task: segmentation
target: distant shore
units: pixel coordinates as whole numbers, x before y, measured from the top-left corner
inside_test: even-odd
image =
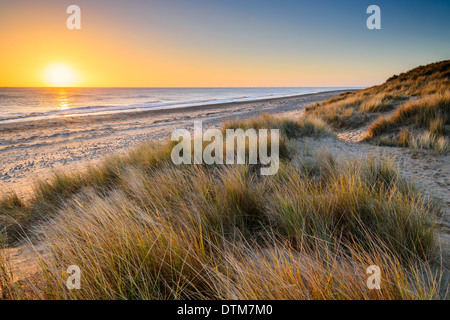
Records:
[[[35,179],[45,179],[55,169],[73,170],[82,168],[89,164],[95,164],[105,156],[126,151],[138,143],[148,140],[157,141],[162,141],[169,138],[171,132],[176,129],[191,128],[194,120],[203,120],[204,128],[213,127],[219,127],[223,121],[236,117],[245,118],[265,112],[276,114],[286,114],[292,116],[300,116],[308,105],[328,99],[342,92],[355,90],[339,90],[277,98],[270,98],[251,101],[233,102],[165,109],[97,115],[61,117],[52,119],[0,124],[0,187],[0,191],[7,192],[12,189],[22,194],[28,194]]]

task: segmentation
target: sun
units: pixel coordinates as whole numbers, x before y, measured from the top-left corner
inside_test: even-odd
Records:
[[[63,63],[56,63],[49,66],[45,69],[44,78],[48,85],[54,87],[67,87],[74,86],[77,81],[77,74],[70,66]]]

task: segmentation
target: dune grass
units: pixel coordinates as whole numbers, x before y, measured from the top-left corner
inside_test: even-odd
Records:
[[[375,86],[354,92],[347,92],[318,104],[310,106],[306,109],[307,113],[314,116],[319,117],[335,128],[357,128],[367,123],[374,118],[373,113],[381,113],[389,111],[406,102],[413,97],[423,97],[429,95],[448,92],[450,85],[450,61],[448,60],[419,67],[397,76],[393,76],[381,85]]]
[[[77,195],[43,231],[43,239],[50,247],[53,255],[43,263],[49,298],[101,299],[174,299],[275,298],[279,299],[380,298],[436,298],[438,284],[432,280],[430,288],[420,274],[429,271],[424,262],[431,258],[434,251],[433,207],[424,202],[413,188],[401,180],[386,160],[336,164],[329,155],[318,155],[315,162],[296,166],[289,162],[283,163],[280,174],[274,177],[261,177],[248,165],[212,169],[201,166],[179,167],[167,165],[151,173],[132,167],[124,173],[117,187],[105,197],[89,190]],[[79,265],[84,271],[84,289],[68,292],[60,269],[69,264]],[[385,272],[385,286],[382,292],[370,291],[364,286],[365,268],[372,264],[379,264]]]
[[[42,218],[53,215],[65,201],[83,189],[88,188],[105,195],[115,187],[125,169],[131,166],[142,168],[146,171],[152,171],[171,162],[171,155],[172,149],[176,142],[170,142],[163,143],[146,142],[135,148],[126,154],[120,156],[116,155],[108,157],[99,166],[87,168],[85,172],[76,171],[72,172],[56,171],[47,181],[41,180],[34,185],[32,198],[25,203],[13,190],[3,196],[0,202],[0,232],[6,234],[9,243],[14,242],[29,232],[30,227]],[[323,121],[313,118],[303,119],[296,121],[289,119],[274,117],[266,113],[261,116],[252,118],[247,121],[231,121],[224,124],[222,130],[240,128],[245,130],[250,129],[280,129],[281,136],[279,150],[281,159],[289,159],[289,154],[286,139],[304,136],[319,136],[334,135]]]
[[[449,149],[449,124],[450,114],[448,101],[450,93],[450,61],[448,60],[419,67],[402,74],[391,77],[384,84],[353,92],[347,92],[318,104],[313,105],[306,108],[307,115],[318,117],[336,129],[352,129],[370,125],[366,133],[366,141],[373,143],[395,146],[410,147],[414,149],[429,149],[438,153],[446,153]]]
[[[9,263],[9,258],[6,253],[2,250],[0,250],[0,299],[3,300],[10,299],[14,299],[18,298],[18,296],[14,285],[13,276],[11,272],[11,267]]]
[[[83,173],[59,174],[48,182],[37,184],[35,197],[26,203],[15,197],[4,200],[2,216],[18,211],[23,215],[40,216],[39,224],[34,220],[33,231],[51,253],[40,261],[46,297],[53,299],[438,299],[441,285],[438,276],[431,271],[430,262],[436,254],[434,217],[438,209],[398,175],[390,160],[378,157],[338,163],[327,151],[316,152],[312,158],[291,161],[289,157],[281,160],[279,173],[271,177],[258,175],[258,165],[174,165],[170,160],[171,142],[160,146],[144,144],[124,156],[110,158],[100,166]],[[266,116],[249,121],[227,123],[223,128],[281,128],[285,139],[307,135],[317,136],[331,131],[319,120],[294,121]],[[82,271],[82,289],[69,291],[65,288],[66,270],[69,265],[78,265]],[[365,285],[367,267],[374,264],[382,268],[382,290],[369,290]]]
[[[367,139],[374,139],[384,134],[389,133],[393,134],[392,144],[408,146],[418,149],[431,149],[442,153],[449,150],[449,142],[448,137],[450,133],[447,128],[450,126],[450,90],[443,93],[439,93],[427,96],[417,100],[406,103],[397,109],[392,115],[381,117],[370,126],[367,132]],[[415,128],[415,134],[412,132]]]
[[[245,130],[250,129],[264,129],[268,128],[275,129],[279,129],[281,134],[288,139],[299,138],[305,136],[314,137],[335,136],[335,135],[326,123],[318,117],[303,117],[297,120],[280,117],[275,117],[269,114],[264,114],[261,116],[251,118],[247,120],[239,120],[239,119],[227,121],[224,125],[222,129],[224,133],[228,129],[241,129]]]
[[[322,119],[328,124],[337,129],[342,129],[357,128],[363,125],[372,119],[376,114],[386,112],[392,110],[404,101],[408,99],[408,96],[399,94],[393,94],[383,91],[376,87],[375,87],[354,92],[347,92],[343,93],[338,96],[317,104],[307,107],[306,110],[307,115],[313,116]],[[371,89],[377,88],[377,90]]]
[[[103,194],[107,194],[116,184],[124,168],[128,166],[138,166],[149,169],[153,169],[169,161],[173,143],[160,144],[149,142],[143,144],[122,156],[111,156],[104,160],[99,166],[87,168],[86,172],[74,171],[70,172],[60,171],[54,171],[47,181],[41,180],[34,185],[32,197],[26,201],[22,199],[12,190],[0,199],[0,234],[7,238],[6,243],[13,243],[29,233],[31,227],[42,219],[55,214],[65,201],[85,188],[89,188]]]

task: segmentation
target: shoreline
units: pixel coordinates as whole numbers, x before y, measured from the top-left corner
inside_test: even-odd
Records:
[[[350,88],[346,89],[326,90],[306,93],[288,94],[281,96],[272,96],[272,94],[264,96],[246,97],[242,100],[237,100],[219,101],[222,100],[228,100],[226,99],[213,99],[201,101],[183,101],[165,104],[149,107],[140,107],[131,105],[125,106],[88,106],[71,108],[64,111],[67,112],[71,112],[75,110],[86,110],[96,108],[111,108],[103,111],[99,110],[91,112],[75,112],[67,114],[61,113],[65,110],[51,110],[44,112],[41,115],[37,114],[29,116],[24,115],[12,118],[0,119],[0,125],[15,124],[38,121],[55,120],[61,118],[94,117],[108,116],[130,114],[146,112],[172,110],[202,107],[217,106],[223,106],[240,103],[249,103],[262,102],[270,100],[284,99],[329,92],[341,92],[356,91],[363,88]],[[50,115],[45,113],[52,113],[54,112],[62,112],[58,115]]]
[[[336,96],[340,93],[352,90],[338,90],[276,98],[270,98],[259,100],[233,102],[176,108],[112,114],[83,117],[75,116],[7,124],[0,124],[0,192],[4,193],[13,190],[22,196],[30,193],[33,183],[37,180],[46,179],[55,170],[63,169],[68,171],[81,169],[87,165],[95,165],[108,155],[125,152],[140,143],[148,140],[157,141],[163,141],[168,138],[171,132],[176,129],[188,129],[192,128],[194,120],[202,120],[205,128],[220,127],[223,121],[231,119],[235,117],[246,118],[266,112],[296,117],[300,116],[306,106]]]
[[[238,106],[253,103],[276,102],[294,99],[295,100],[302,97],[310,97],[325,94],[337,94],[345,92],[350,92],[360,90],[358,89],[346,89],[342,90],[334,90],[311,93],[293,95],[282,97],[274,97],[260,98],[251,100],[222,102],[203,104],[198,104],[174,107],[157,107],[150,109],[143,110],[129,109],[131,110],[124,109],[108,113],[85,113],[66,115],[56,116],[43,119],[28,120],[21,118],[0,121],[0,133],[5,130],[14,130],[14,126],[26,125],[28,127],[36,127],[43,125],[47,122],[62,120],[69,121],[83,121],[84,118],[88,118],[88,122],[101,120],[105,119],[108,120],[139,117],[151,116],[152,115],[170,114],[178,112],[199,111],[210,109],[225,108],[228,106]]]

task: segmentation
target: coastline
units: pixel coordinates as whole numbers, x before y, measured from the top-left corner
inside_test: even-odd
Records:
[[[193,125],[194,120],[203,120],[204,128],[219,127],[223,121],[236,117],[243,119],[266,112],[281,115],[300,116],[307,105],[325,100],[346,91],[355,91],[349,89],[290,96],[247,101],[232,102],[167,109],[85,116],[74,116],[24,122],[0,124],[0,134],[1,138],[0,151],[0,192],[4,193],[13,190],[23,195],[28,195],[35,180],[45,179],[56,169],[79,170],[88,165],[95,165],[104,157],[111,154],[125,152],[137,144],[148,140],[161,141],[169,138],[172,131],[176,129],[190,129]]]
[[[308,105],[336,96],[343,91],[331,91],[281,98],[271,98],[255,101],[235,102],[161,110],[156,110],[119,114],[112,114],[87,117],[73,117],[0,125],[0,193],[16,192],[25,197],[29,195],[35,182],[39,180],[46,180],[56,170],[72,171],[85,169],[89,165],[96,165],[109,155],[125,153],[140,143],[147,141],[161,142],[170,138],[171,132],[177,129],[192,129],[195,120],[202,120],[204,129],[220,128],[224,121],[236,118],[245,119],[264,113],[299,119]],[[312,140],[307,143],[316,148],[326,147],[336,156],[345,159],[384,154],[394,159],[403,176],[409,180],[416,182],[423,191],[431,196],[437,196],[444,200],[443,225],[450,230],[450,199],[447,187],[450,183],[448,179],[450,173],[447,165],[450,155],[439,156],[425,155],[419,157],[411,150],[396,147],[380,146],[356,142],[361,140],[364,130],[358,129],[340,132],[337,139]]]
[[[232,97],[220,96],[219,88],[209,88],[210,92],[200,88],[203,98],[195,95],[201,94],[192,88],[194,96],[190,98],[185,88],[179,88],[180,91],[173,92],[166,88],[170,91],[142,92],[138,90],[146,88],[110,88],[111,91],[98,91],[106,88],[70,88],[50,91],[48,97],[39,90],[52,90],[52,88],[17,88],[12,92],[0,92],[0,98],[9,97],[14,100],[4,106],[0,106],[0,125],[64,118],[111,116],[115,114],[121,115],[173,109],[180,109],[227,105],[238,103],[254,102],[288,98],[319,93],[360,90],[364,88],[337,88],[312,88],[308,91],[303,88],[298,89],[306,92],[274,93],[262,94],[257,92],[238,92],[247,88],[235,88],[239,91]],[[16,101],[19,96],[28,100],[39,99],[41,107],[35,108],[33,104]],[[11,112],[17,109],[23,112]],[[250,95],[238,96],[246,93]],[[158,88],[147,88],[149,90],[154,89]],[[49,109],[45,107],[54,106]],[[14,104],[15,100],[19,105]],[[53,99],[48,98],[53,95]],[[56,99],[57,105],[54,105]],[[70,104],[70,108],[66,107]]]
[[[95,165],[108,155],[124,153],[138,144],[147,140],[162,141],[168,139],[173,130],[183,128],[192,129],[194,120],[203,120],[203,129],[212,128],[219,128],[223,122],[234,118],[245,119],[263,113],[267,113],[297,119],[303,114],[305,107],[337,95],[342,91],[334,91],[283,98],[274,98],[261,101],[242,102],[180,108],[180,109],[155,110],[136,113],[105,115],[97,117],[76,117],[41,121],[10,127],[0,125],[0,131],[2,142],[0,146],[0,192],[16,191],[18,194],[26,197],[31,194],[33,183],[37,180],[44,180],[51,175],[53,170],[83,170],[88,165]],[[450,240],[450,198],[448,194],[450,155],[437,156],[426,154],[419,156],[409,149],[395,147],[377,146],[366,143],[356,143],[363,130],[358,129],[339,132],[338,138],[303,138],[297,142],[307,150],[327,150],[338,160],[362,160],[371,157],[385,156],[393,160],[401,175],[409,181],[415,183],[426,196],[442,198],[443,202],[442,215],[437,223],[441,231],[438,239],[443,267],[449,270]],[[35,277],[36,263],[33,254],[25,244],[17,247],[5,249],[20,280],[31,274]],[[39,252],[45,255],[47,249],[38,247]]]
[[[151,116],[167,115],[179,112],[194,112],[203,111],[211,109],[215,109],[232,108],[249,104],[257,104],[271,102],[287,103],[291,100],[297,101],[298,99],[303,97],[308,98],[316,96],[326,95],[330,94],[334,96],[344,92],[349,92],[356,91],[359,89],[347,89],[343,90],[335,90],[312,93],[301,94],[282,97],[277,97],[257,98],[253,100],[238,101],[220,102],[212,103],[170,107],[160,107],[149,109],[138,110],[134,109],[122,109],[115,112],[101,113],[82,113],[56,116],[43,119],[37,119],[29,120],[20,118],[10,120],[0,121],[0,133],[5,130],[10,130],[46,126],[53,123],[59,125],[61,121],[67,123],[88,121],[86,122],[105,120],[109,120],[129,118],[135,118]]]

